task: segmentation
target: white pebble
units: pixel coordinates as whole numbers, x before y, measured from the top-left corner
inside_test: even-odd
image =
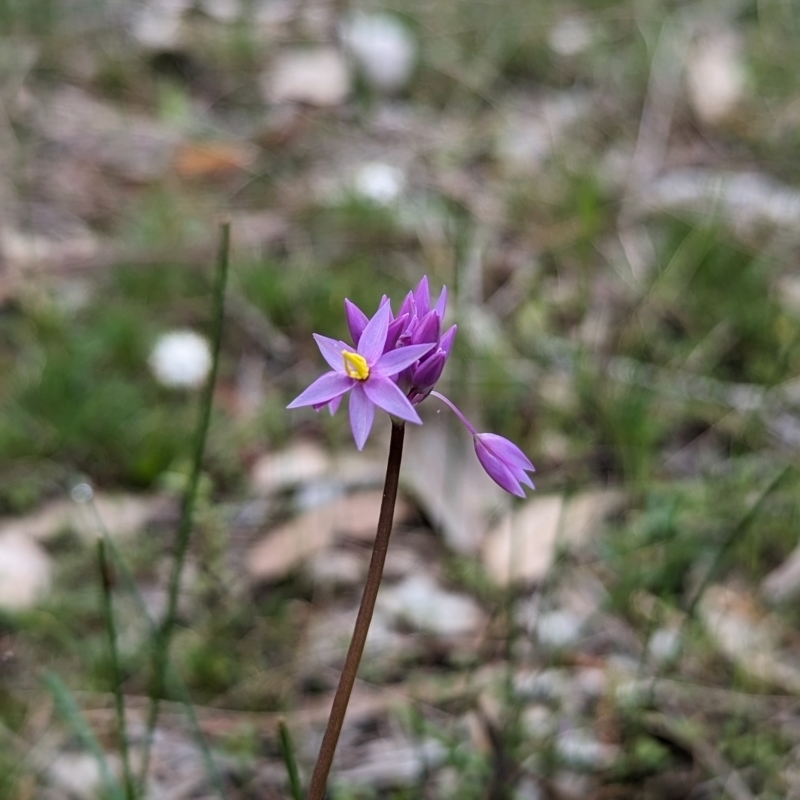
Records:
[[[150,355],[148,363],[157,381],[164,386],[174,388],[196,388],[203,384],[211,368],[212,360],[209,343],[204,337],[190,330],[176,330],[160,336]]]
[[[718,123],[730,115],[740,102],[745,92],[746,77],[742,56],[742,43],[734,33],[723,31],[701,38],[695,45],[689,57],[687,65],[687,79],[689,99],[694,110],[701,122],[708,124]]]
[[[619,756],[619,748],[613,745],[600,742],[589,729],[572,729],[562,733],[556,738],[555,747],[557,753],[564,762],[570,766],[597,770],[608,769]]]
[[[561,56],[568,57],[576,55],[586,50],[592,43],[593,37],[591,28],[586,20],[581,17],[569,16],[559,20],[550,31],[548,37],[548,44],[553,51]]]
[[[404,183],[404,177],[401,170],[388,164],[377,162],[373,162],[363,165],[357,172],[355,178],[355,189],[357,193],[365,198],[382,205],[388,205],[398,198],[403,189]]]
[[[360,67],[367,82],[375,89],[389,93],[401,90],[407,85],[415,66],[417,46],[416,42],[409,30],[393,15],[382,13],[371,14],[360,12],[354,12],[341,24],[340,31],[342,42]]]
[[[31,539],[19,532],[9,531],[0,536],[0,608],[15,611],[31,608],[50,586],[52,570],[51,561],[45,550]]]
[[[680,637],[680,630],[676,628],[662,627],[653,632],[648,644],[648,652],[652,659],[659,663],[667,663],[676,658],[680,651],[681,642]]]
[[[577,642],[581,635],[584,619],[580,616],[571,611],[563,609],[557,609],[540,615],[537,625],[537,634],[540,644],[548,648],[559,649],[573,645]]]

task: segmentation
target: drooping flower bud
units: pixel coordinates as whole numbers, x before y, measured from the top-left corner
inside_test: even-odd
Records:
[[[503,437],[490,433],[482,433],[473,435],[475,451],[479,461],[489,476],[502,488],[510,493],[521,497],[525,496],[522,484],[534,489],[534,485],[526,471],[535,471],[534,466],[519,448],[511,442]]]

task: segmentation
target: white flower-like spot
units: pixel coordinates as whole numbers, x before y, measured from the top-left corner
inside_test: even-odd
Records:
[[[394,166],[379,162],[371,162],[363,165],[359,168],[355,176],[355,189],[358,194],[367,199],[382,205],[389,205],[398,198],[404,189],[405,179],[402,171]]]
[[[374,89],[388,93],[400,91],[406,87],[414,70],[417,53],[417,43],[412,33],[393,14],[353,12],[340,24],[340,35],[344,45],[361,69],[366,80]]]
[[[157,381],[164,386],[172,388],[196,388],[202,385],[210,370],[212,362],[211,350],[207,339],[191,330],[175,330],[161,336],[155,344],[148,360],[150,368]]]

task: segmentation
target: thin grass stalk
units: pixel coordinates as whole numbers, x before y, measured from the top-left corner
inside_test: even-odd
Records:
[[[212,757],[210,749],[202,731],[186,687],[179,675],[167,661],[167,671],[166,680],[176,693],[188,716],[193,737],[200,750],[204,764],[220,800],[226,800],[224,788],[220,773]],[[156,625],[149,613],[133,576],[113,541],[108,534],[108,530],[93,500],[89,500],[90,506],[99,527],[102,533],[114,567],[118,570],[122,582],[133,598],[136,605],[147,625],[149,634],[154,637],[157,631]]]
[[[107,558],[104,539],[98,538],[97,543],[99,571],[102,590],[101,596],[105,624],[108,637],[111,662],[112,678],[120,753],[122,760],[125,796],[127,800],[135,800],[137,794],[130,765],[130,761],[122,680],[117,642],[117,634],[113,611],[113,597],[112,592],[113,580],[112,571]]]
[[[169,645],[175,625],[180,582],[189,544],[205,446],[209,429],[213,397],[218,369],[224,316],[224,302],[228,271],[230,244],[230,221],[223,221],[220,226],[220,236],[213,304],[212,357],[211,370],[201,399],[199,424],[197,428],[190,476],[183,497],[177,537],[175,558],[169,582],[167,608],[163,621],[158,630],[154,647],[153,672],[149,693],[150,699],[147,721],[140,783],[143,788],[146,784],[153,736],[158,716],[160,701],[165,689]]]
[[[391,531],[399,483],[405,427],[403,422],[393,419],[386,475],[375,541],[368,572],[350,644],[334,698],[329,718],[312,775],[306,800],[323,800],[331,766],[368,633],[383,572]]]
[[[785,465],[762,491],[756,500],[744,514],[730,532],[719,548],[712,562],[696,590],[686,610],[686,618],[693,618],[701,598],[705,591],[716,577],[725,557],[744,534],[760,512],[766,500],[770,497],[793,470],[793,465]]]
[[[293,742],[288,727],[284,718],[279,718],[278,723],[279,741],[281,752],[288,775],[292,800],[303,800],[302,791],[295,755]]]
[[[742,516],[719,547],[713,560],[699,584],[685,610],[685,614],[679,628],[679,635],[682,641],[684,630],[690,621],[695,619],[698,604],[706,590],[717,576],[726,555],[730,550],[740,539],[759,514],[765,502],[778,488],[793,470],[793,465],[785,465],[762,491],[756,500]],[[662,674],[671,659],[656,666],[655,673],[652,678],[648,694],[648,702],[652,700],[655,694],[657,682],[662,678]],[[649,631],[645,646],[639,665],[641,671],[647,655],[647,647],[650,637]]]
[[[56,710],[85,748],[91,753],[98,765],[101,779],[105,789],[105,795],[112,800],[123,800],[124,794],[110,768],[104,751],[70,691],[55,672],[48,670],[42,675],[42,681],[53,698]]]

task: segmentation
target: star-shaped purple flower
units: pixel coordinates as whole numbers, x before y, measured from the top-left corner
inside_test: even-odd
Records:
[[[411,403],[416,406],[427,397],[441,376],[450,354],[457,329],[455,324],[442,335],[442,329],[447,300],[447,289],[443,286],[437,302],[432,305],[427,276],[423,276],[414,290],[408,293],[401,305],[396,318],[390,320],[384,351],[407,346],[431,343],[432,347],[423,357],[410,365],[397,376],[396,381]],[[367,316],[350,299],[345,299],[345,317],[353,342],[358,344],[362,332],[368,321]],[[381,303],[389,302],[385,295]]]
[[[346,322],[355,347],[317,334],[314,337],[322,354],[333,369],[318,379],[287,407],[311,406],[318,410],[326,406],[331,414],[335,413],[345,393],[350,392],[350,422],[357,448],[362,449],[372,426],[376,406],[401,419],[421,424],[414,407],[433,394],[448,405],[471,433],[477,457],[487,474],[506,491],[524,498],[524,486],[535,488],[527,472],[535,472],[534,466],[518,447],[503,437],[490,433],[478,433],[450,400],[433,389],[441,375],[451,352],[457,329],[455,325],[442,334],[448,292],[444,286],[437,301],[432,304],[427,277],[423,277],[413,291],[406,295],[395,318],[388,298],[384,296],[372,320],[348,298],[344,300]]]
[[[357,347],[317,334],[313,334],[321,353],[332,369],[316,380],[290,404],[288,408],[307,406],[321,407],[330,404],[335,409],[344,394],[350,391],[349,407],[351,427],[357,448],[362,450],[372,426],[376,406],[405,421],[421,424],[421,420],[410,402],[392,379],[434,347],[434,343],[425,343],[384,351],[392,315],[389,303],[384,301],[372,319],[367,322],[359,334]]]

